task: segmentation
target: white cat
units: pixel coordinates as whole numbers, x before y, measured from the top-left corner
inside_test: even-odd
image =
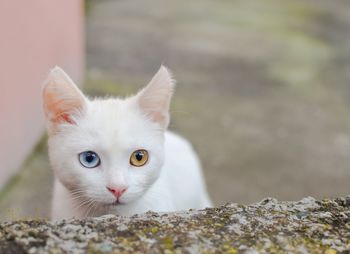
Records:
[[[51,219],[69,218],[73,217],[78,218],[108,214],[131,215],[148,211],[166,212],[185,209],[210,207],[211,203],[208,196],[198,159],[190,144],[184,139],[173,133],[166,130],[169,122],[169,106],[174,87],[174,81],[166,68],[162,66],[147,86],[136,95],[125,99],[114,98],[90,100],[84,96],[74,83],[62,69],[55,67],[50,73],[43,90],[44,111],[46,116],[49,135],[49,153],[51,165],[54,171],[55,177]]]

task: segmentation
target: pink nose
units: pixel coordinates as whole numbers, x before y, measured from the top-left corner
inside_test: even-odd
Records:
[[[117,199],[121,197],[120,196],[128,189],[126,188],[114,188],[106,187]]]

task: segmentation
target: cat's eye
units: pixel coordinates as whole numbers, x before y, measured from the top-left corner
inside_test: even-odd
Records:
[[[86,151],[79,154],[79,160],[82,166],[86,167],[87,168],[94,168],[100,165],[100,161],[101,162],[99,157],[98,154],[92,151]]]
[[[142,150],[137,150],[132,153],[130,159],[130,164],[136,167],[140,167],[144,165],[145,165],[148,160],[148,152],[146,150],[140,149]]]

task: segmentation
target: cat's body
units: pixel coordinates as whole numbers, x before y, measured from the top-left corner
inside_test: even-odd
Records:
[[[44,108],[48,122],[49,136],[49,150],[50,160],[56,177],[54,187],[52,210],[52,219],[58,219],[75,217],[80,218],[110,214],[130,215],[150,211],[165,212],[195,208],[204,208],[211,205],[206,189],[199,162],[196,155],[191,146],[186,140],[177,135],[166,130],[169,120],[168,112],[172,91],[174,84],[167,70],[163,66],[147,87],[135,96],[124,99],[104,99],[90,100],[85,97],[61,69],[55,68],[50,74],[44,90]]]

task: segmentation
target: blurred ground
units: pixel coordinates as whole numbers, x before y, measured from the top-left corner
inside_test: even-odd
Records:
[[[162,63],[171,68],[178,82],[172,108],[172,121],[171,128],[191,140],[202,161],[211,196],[218,205],[229,201],[247,203],[260,200],[264,197],[271,196],[286,200],[299,199],[304,196],[329,197],[349,194],[350,166],[350,4],[347,0],[282,1],[270,0],[264,2],[247,0],[235,1],[222,0],[184,1],[147,0],[143,2],[134,1],[90,0],[88,5],[87,22],[87,76],[85,91],[92,95],[128,95],[146,84]],[[47,162],[46,147],[39,144],[37,151],[25,164],[21,174],[12,181],[0,196],[0,218],[26,215],[39,216],[47,214],[50,191],[50,172]]]

